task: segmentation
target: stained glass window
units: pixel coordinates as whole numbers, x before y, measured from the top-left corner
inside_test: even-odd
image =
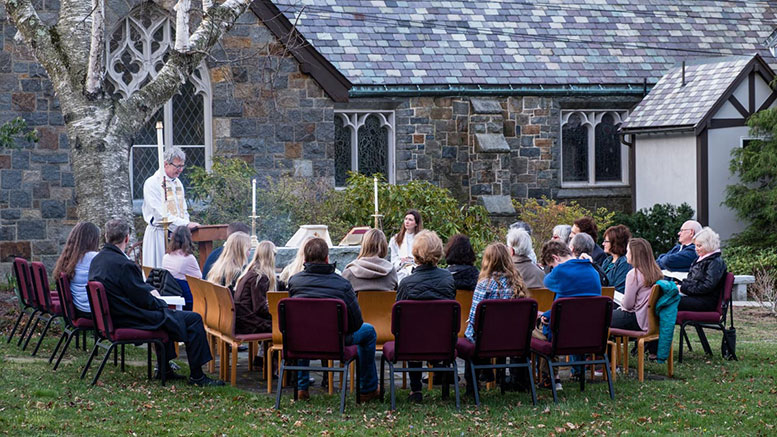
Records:
[[[342,111],[335,114],[335,185],[341,187],[346,185],[347,171],[356,171],[369,176],[379,172],[391,183],[395,183],[393,167],[394,157],[394,112],[353,111],[353,112]]]
[[[211,139],[207,134],[211,121],[209,115],[211,93],[207,70],[203,62],[195,71],[193,75],[135,136],[130,157],[133,199],[142,199],[143,182],[158,169],[156,122],[162,120],[164,124],[164,144],[182,147],[187,156],[186,164],[189,169],[194,166],[210,167]],[[120,98],[126,98],[156,77],[166,61],[175,36],[174,23],[164,11],[150,4],[145,4],[133,11],[112,30],[106,57],[107,66],[106,90]],[[181,179],[190,196],[188,171],[183,171]]]
[[[562,146],[562,182],[576,184],[592,185],[600,183],[609,184],[624,184],[628,181],[627,166],[623,166],[623,145],[617,130],[628,113],[624,111],[563,111],[562,116],[561,142]]]
[[[573,181],[575,182],[588,180],[588,130],[586,126],[582,124],[582,117],[578,114],[572,114],[564,125],[562,133],[563,143],[563,154],[562,158],[563,166],[563,175],[564,181]]]

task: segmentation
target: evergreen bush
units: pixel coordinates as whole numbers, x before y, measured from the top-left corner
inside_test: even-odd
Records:
[[[592,217],[597,226],[600,240],[602,240],[603,232],[612,223],[615,213],[601,207],[592,212],[574,201],[566,202],[558,202],[544,196],[540,199],[531,198],[521,200],[513,199],[513,204],[518,214],[518,218],[531,226],[533,243],[535,251],[539,252],[543,243],[551,239],[553,227],[562,224],[572,225],[576,219],[586,216]]]
[[[694,210],[686,203],[677,206],[667,203],[665,204],[656,204],[650,208],[644,208],[632,214],[617,213],[613,219],[613,223],[626,225],[630,229],[632,236],[646,239],[651,244],[655,256],[669,251],[677,242],[677,233],[684,222],[691,219],[694,215]]]

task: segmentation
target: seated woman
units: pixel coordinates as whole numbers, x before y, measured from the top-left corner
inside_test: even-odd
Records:
[[[391,256],[391,262],[394,266],[397,272],[399,281],[410,275],[414,266],[412,253],[414,243],[414,239],[417,233],[424,229],[420,213],[414,209],[410,209],[405,215],[402,226],[397,234],[391,238],[389,245]]]
[[[727,271],[726,265],[721,256],[719,235],[709,227],[704,227],[694,238],[696,252],[699,256],[689,269],[688,275],[679,286],[681,297],[678,308],[681,311],[715,311],[723,291],[724,281]]]
[[[442,242],[434,231],[423,230],[416,235],[413,245],[412,253],[416,266],[412,274],[400,282],[397,292],[397,301],[404,300],[455,300],[456,292],[453,277],[449,271],[436,267],[443,254]],[[422,386],[421,371],[417,372],[410,372],[410,380],[411,392],[409,397],[412,402],[421,403],[423,398],[421,390]],[[409,362],[410,367],[421,367],[421,362]]]
[[[206,280],[227,287],[234,294],[236,283],[243,270],[243,266],[246,264],[250,248],[250,238],[247,233],[239,232],[235,232],[228,237],[224,245],[223,251],[211,269]]]
[[[601,266],[607,277],[609,284],[614,287],[617,292],[624,293],[625,289],[626,275],[632,267],[625,258],[626,251],[631,234],[627,226],[620,225],[610,227],[605,231],[603,244],[605,253],[609,255],[604,261]]]
[[[267,302],[267,291],[274,291],[276,287],[275,268],[275,246],[272,242],[265,240],[259,243],[255,252],[253,259],[238,280],[234,297],[236,314],[236,321],[235,330],[237,334],[245,334],[264,333],[272,331],[272,321]]]
[[[532,258],[534,254],[531,237],[527,231],[523,228],[511,227],[507,235],[507,247],[509,247],[511,252],[511,257],[516,269],[521,276],[527,288],[540,288],[544,287],[543,281],[546,273],[536,265]]]
[[[556,240],[560,241],[565,244],[569,244],[572,226],[563,224],[557,225],[553,228],[552,233],[552,240]]]
[[[358,257],[353,262],[349,263],[343,271],[342,276],[350,282],[355,292],[367,290],[391,291],[396,290],[398,281],[395,267],[386,258],[388,251],[388,244],[384,233],[378,229],[371,229],[364,236]]]
[[[199,265],[193,254],[193,248],[191,232],[187,226],[178,226],[173,233],[169,251],[163,258],[162,263],[162,268],[170,272],[180,285],[184,293],[185,304],[183,309],[191,312],[193,299],[190,288],[186,280],[186,275],[202,279],[202,275]]]
[[[91,319],[91,310],[86,288],[88,280],[89,267],[99,248],[100,232],[99,228],[91,222],[80,222],[74,226],[69,235],[62,252],[56,264],[52,275],[56,281],[63,272],[70,280],[70,290],[74,304],[77,317]]]
[[[625,292],[620,303],[620,308],[613,309],[611,327],[636,331],[648,331],[648,303],[653,285],[659,280],[663,278],[663,273],[654,259],[652,248],[649,242],[641,238],[631,238],[628,244],[626,259],[633,267],[627,274],[625,285]]]
[[[460,234],[456,234],[450,238],[445,248],[445,259],[448,264],[447,268],[453,276],[456,290],[474,290],[478,282],[479,270],[474,266],[475,258],[475,254],[469,239],[466,235]]]

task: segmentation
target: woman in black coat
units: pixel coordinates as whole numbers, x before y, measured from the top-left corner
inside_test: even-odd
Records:
[[[721,256],[719,235],[710,228],[705,226],[694,238],[694,243],[698,258],[691,266],[687,276],[680,285],[681,299],[678,307],[678,311],[715,311],[722,294],[724,285],[724,278],[727,272],[727,268]]]
[[[479,269],[474,266],[475,258],[475,254],[469,239],[466,235],[460,234],[456,234],[449,239],[445,249],[445,257],[448,264],[448,269],[453,276],[455,286],[456,290],[474,290],[477,284],[479,275]]]

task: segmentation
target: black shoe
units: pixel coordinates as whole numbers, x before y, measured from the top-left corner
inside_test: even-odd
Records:
[[[224,381],[211,379],[206,375],[204,375],[198,379],[194,379],[190,377],[188,381],[190,385],[194,385],[200,387],[221,386],[225,385]]]
[[[187,378],[186,377],[177,373],[173,367],[174,366],[169,366],[166,372],[165,377],[166,381],[182,380]],[[161,375],[158,368],[154,368],[154,379],[161,380]]]
[[[419,404],[423,402],[423,396],[421,392],[411,392],[409,396],[408,395],[408,400],[413,403],[417,403]]]

